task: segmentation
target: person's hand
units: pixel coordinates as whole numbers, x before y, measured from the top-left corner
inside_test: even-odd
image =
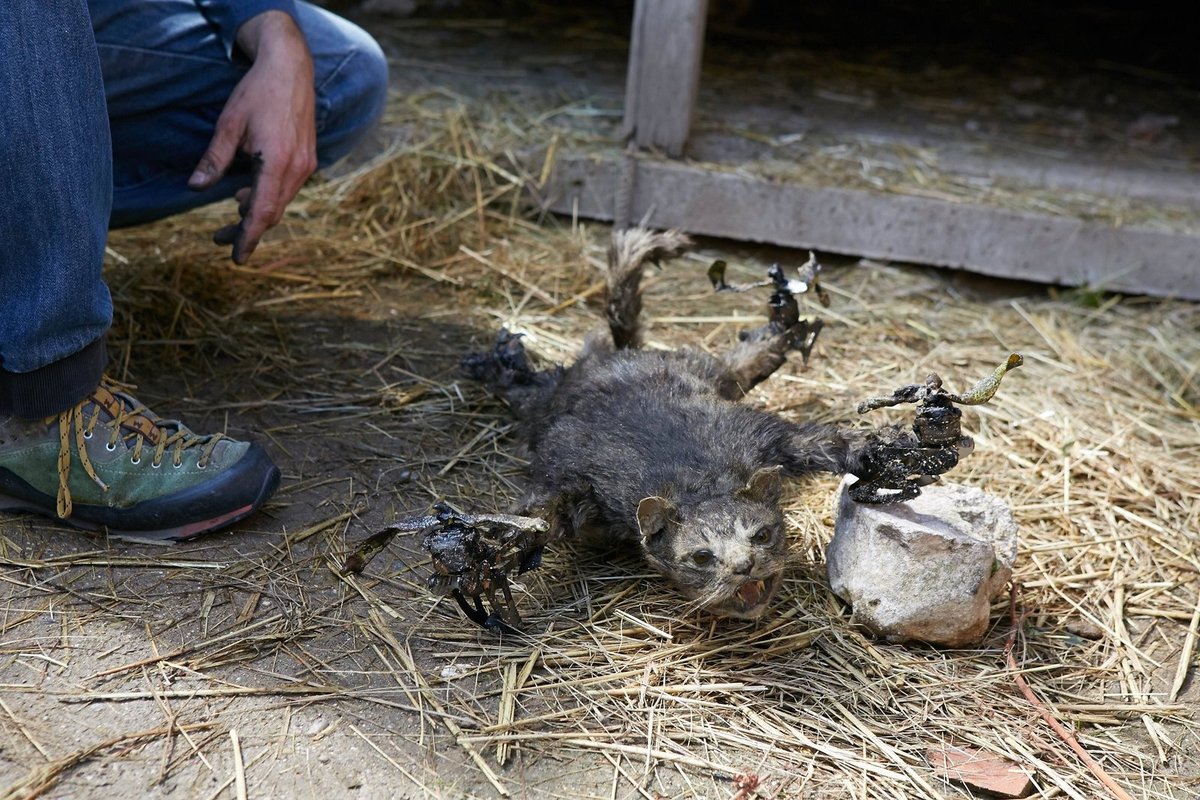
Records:
[[[218,229],[213,238],[215,244],[232,245],[232,259],[241,265],[250,257],[266,230],[280,222],[285,209],[316,167],[315,97],[312,59],[303,36],[289,14],[270,10],[250,19],[237,30],[237,45],[252,61],[252,66],[233,91],[218,120],[213,138],[187,184],[194,190],[208,189],[222,177],[239,150],[255,159],[252,185],[237,192],[241,222]]]

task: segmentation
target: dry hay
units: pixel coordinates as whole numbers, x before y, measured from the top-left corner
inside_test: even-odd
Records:
[[[294,415],[303,435],[361,439],[368,425],[388,436],[429,428],[443,435],[411,451],[381,450],[359,472],[394,477],[401,468],[421,473],[411,484],[384,477],[325,502],[303,506],[304,493],[352,468],[352,456],[333,451],[316,471],[293,476],[271,513],[293,512],[281,536],[126,554],[102,547],[63,548],[62,534],[0,537],[8,595],[0,619],[6,666],[36,658],[93,665],[69,685],[9,680],[0,722],[20,747],[42,750],[21,705],[35,692],[66,703],[152,702],[171,712],[166,725],[153,724],[41,762],[0,797],[37,796],[92,759],[123,765],[150,742],[164,742],[148,759],[161,781],[218,752],[235,754],[236,768],[215,791],[233,794],[271,766],[271,736],[250,753],[234,712],[285,714],[280,751],[292,716],[331,705],[370,750],[359,758],[413,791],[448,797],[502,790],[525,796],[574,796],[575,775],[602,773],[596,796],[751,797],[744,775],[759,777],[758,796],[912,798],[965,795],[933,775],[925,751],[942,743],[974,746],[1030,769],[1041,797],[1100,798],[1102,786],[1019,692],[1004,650],[1013,623],[1002,600],[982,646],[954,651],[876,643],[857,631],[824,583],[821,554],[830,534],[833,478],[796,483],[785,508],[794,535],[792,566],[771,615],[756,624],[677,616],[679,600],[633,558],[562,548],[528,579],[519,595],[528,635],[500,640],[476,629],[422,591],[423,562],[411,543],[400,543],[359,578],[337,576],[337,562],[373,523],[444,498],[477,510],[496,510],[515,492],[521,464],[502,408],[443,369],[428,374],[397,366],[407,342],[362,342],[367,369],[314,363],[289,348],[279,326],[332,314],[345,326],[382,317],[398,304],[419,320],[470,322],[482,341],[502,322],[527,332],[532,350],[551,360],[568,359],[599,317],[595,271],[607,231],[526,219],[516,212],[522,175],[507,156],[534,134],[434,95],[394,104],[391,123],[405,134],[394,150],[350,175],[309,189],[255,267],[236,268],[200,241],[228,206],[114,236],[110,271],[122,316],[115,341],[130,343],[119,363],[137,376],[186,358],[228,373],[228,383],[269,381],[256,403]],[[792,417],[845,420],[856,401],[937,370],[956,389],[1015,349],[1027,359],[991,405],[967,414],[977,451],[953,476],[1010,500],[1021,525],[1019,622],[1013,656],[1034,693],[1131,796],[1184,798],[1200,788],[1195,673],[1200,527],[1200,308],[1189,304],[1094,294],[1012,290],[990,295],[929,270],[860,263],[831,267],[829,325],[809,367],[788,366],[747,400]],[[651,346],[727,347],[737,329],[758,319],[760,299],[710,295],[703,253],[670,266],[647,283]],[[71,649],[70,634],[118,618],[144,625],[151,647],[137,657],[93,644]],[[737,280],[759,273],[758,257],[723,251]],[[27,632],[53,607],[60,645]],[[195,616],[170,616],[177,597],[200,603]],[[406,760],[403,739],[439,755]],[[457,752],[466,777],[444,769]]]

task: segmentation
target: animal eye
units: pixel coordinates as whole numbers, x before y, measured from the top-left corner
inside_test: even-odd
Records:
[[[698,566],[705,566],[709,564],[713,561],[714,555],[712,552],[706,549],[700,549],[692,553],[691,557],[694,563]]]
[[[757,544],[769,544],[774,537],[774,533],[772,529],[764,526],[754,533],[751,538],[751,542]]]

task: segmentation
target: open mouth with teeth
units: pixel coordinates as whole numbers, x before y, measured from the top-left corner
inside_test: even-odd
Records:
[[[749,619],[755,619],[763,614],[781,582],[781,574],[775,574],[763,578],[749,579],[740,584],[729,596],[710,607],[711,611],[728,616]]]

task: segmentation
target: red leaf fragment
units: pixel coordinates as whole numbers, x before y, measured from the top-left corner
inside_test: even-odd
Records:
[[[937,776],[1006,798],[1024,798],[1032,792],[1033,786],[1030,775],[1015,763],[974,748],[959,747],[943,744],[928,749],[926,754]]]

